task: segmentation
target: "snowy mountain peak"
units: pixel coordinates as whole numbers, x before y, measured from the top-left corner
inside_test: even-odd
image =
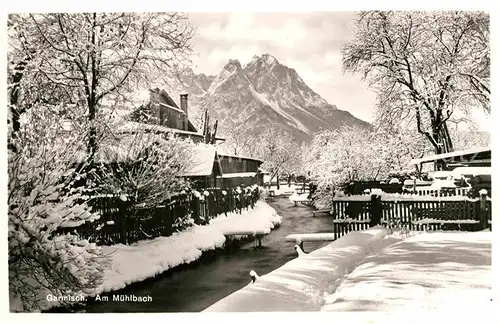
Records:
[[[336,106],[330,104],[308,86],[295,70],[282,64],[271,54],[253,55],[253,59],[242,68],[241,63],[235,59],[229,60],[218,74],[214,76],[197,75],[187,78],[191,80],[192,88],[189,92],[195,95],[190,97],[191,103],[190,107],[194,110],[197,104],[203,102],[204,108],[208,108],[213,118],[218,119],[222,136],[230,134],[233,128],[244,123],[246,128],[257,134],[269,127],[277,127],[292,134],[298,140],[310,140],[313,134],[324,129],[335,129],[345,124],[366,127],[370,127],[369,124],[356,118],[346,111],[338,110]]]
[[[226,64],[224,67],[224,69],[229,71],[232,72],[236,69],[242,69],[241,63],[237,60],[231,59]]]
[[[245,65],[245,69],[250,68],[253,66],[263,67],[267,67],[267,69],[271,69],[275,66],[280,64],[277,59],[273,56],[269,54],[262,54],[261,56],[255,55],[253,56],[252,60]]]
[[[273,56],[269,54],[263,54],[262,57],[266,64],[270,65],[279,64],[278,60]]]

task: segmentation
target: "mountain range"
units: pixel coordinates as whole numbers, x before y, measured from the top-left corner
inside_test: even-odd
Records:
[[[197,123],[201,112],[207,109],[212,120],[219,120],[219,134],[228,136],[233,128],[242,125],[253,134],[258,134],[268,127],[275,127],[290,133],[294,138],[300,141],[310,141],[315,133],[327,129],[333,130],[345,125],[356,125],[362,127],[371,127],[370,124],[355,117],[347,111],[338,109],[335,105],[329,103],[307,85],[294,69],[281,64],[276,58],[268,54],[264,54],[260,56],[254,56],[252,60],[243,66],[238,60],[230,60],[218,75],[195,74],[191,68],[180,76],[182,92],[189,94],[189,111],[190,119]]]

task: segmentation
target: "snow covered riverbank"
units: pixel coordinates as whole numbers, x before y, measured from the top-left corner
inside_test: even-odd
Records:
[[[472,309],[476,312],[491,311],[493,293],[491,289],[491,244],[492,232],[441,232],[415,233],[408,237],[397,234],[389,235],[385,228],[379,226],[360,232],[352,232],[324,247],[289,262],[277,269],[258,278],[255,283],[246,286],[207,308],[206,312],[308,311],[382,311],[407,310],[414,311]]]
[[[448,311],[452,313],[462,309],[472,310],[479,315],[491,310],[493,293],[491,289],[492,274],[491,267],[491,230],[481,232],[431,232],[416,235],[389,247],[365,259],[339,287],[335,293],[325,298],[325,304],[322,308],[323,311],[407,311],[411,312],[432,311]]]
[[[377,226],[361,232],[352,232],[324,247],[290,261],[281,267],[257,279],[255,283],[247,286],[235,292],[204,310],[206,312],[238,312],[261,311],[317,311],[322,307],[324,294],[332,293],[345,275],[352,271],[355,267],[364,257],[400,240],[399,238],[390,237],[387,228]],[[258,273],[259,269],[253,269]]]
[[[111,257],[111,267],[105,270],[105,283],[98,289],[97,293],[112,291],[124,288],[128,284],[149,278],[182,264],[190,263],[198,259],[204,251],[211,250],[222,247],[226,240],[225,235],[239,230],[270,233],[273,228],[281,223],[281,216],[276,215],[275,210],[264,202],[258,201],[254,209],[243,210],[242,214],[232,213],[227,216],[221,215],[210,221],[210,224],[203,226],[195,226],[179,233],[175,233],[169,237],[162,237],[128,246],[120,244],[102,248]],[[138,263],[142,266],[137,267]]]
[[[161,237],[128,245],[119,244],[103,247],[103,252],[109,256],[110,265],[104,270],[104,283],[91,293],[82,295],[92,297],[98,294],[121,289],[132,283],[137,282],[153,277],[177,266],[190,263],[200,258],[203,252],[223,247],[226,240],[225,235],[238,230],[270,233],[272,229],[281,224],[281,216],[277,215],[275,210],[263,201],[258,201],[253,209],[243,210],[241,214],[231,213],[227,216],[221,215],[211,221],[207,226],[195,226],[184,231],[168,237]],[[38,293],[43,300],[40,306],[40,311],[59,306],[57,301],[47,301],[45,297],[50,293],[46,291]],[[18,301],[11,299],[11,311],[20,311]]]

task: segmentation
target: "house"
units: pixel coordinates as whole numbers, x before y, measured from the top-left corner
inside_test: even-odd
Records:
[[[129,115],[128,119],[120,128],[118,133],[124,134],[128,133],[132,134],[140,131],[162,133],[173,133],[177,136],[190,138],[196,143],[200,144],[194,151],[191,161],[187,163],[183,176],[190,180],[194,188],[209,188],[213,187],[228,188],[244,185],[262,184],[259,168],[263,161],[247,157],[218,154],[214,145],[204,145],[204,135],[198,132],[196,128],[189,119],[188,110],[188,94],[180,94],[180,109],[166,91],[154,88],[150,93],[150,98],[148,103],[140,107]],[[224,141],[222,137],[215,137],[216,143]]]
[[[180,94],[180,108],[166,91],[157,88],[150,91],[150,99],[148,103],[138,108],[130,114],[127,122],[119,129],[118,133],[132,133],[141,128],[145,131],[151,131],[167,133],[173,133],[177,136],[185,138],[191,138],[196,144],[204,141],[204,135],[200,133],[189,119],[188,110],[188,94]],[[220,137],[216,137],[216,142],[222,142],[226,139]]]

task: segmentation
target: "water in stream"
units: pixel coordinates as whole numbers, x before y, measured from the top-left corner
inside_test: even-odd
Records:
[[[296,253],[291,242],[285,242],[285,236],[295,233],[310,233],[327,232],[333,230],[332,218],[325,216],[312,217],[313,208],[304,206],[295,206],[286,198],[278,198],[273,202],[268,203],[283,217],[281,227],[273,231],[262,239],[262,248],[254,248],[254,244],[250,243],[230,253],[220,253],[212,261],[200,263],[194,267],[160,276],[157,279],[133,285],[115,293],[121,295],[152,296],[152,302],[122,302],[104,301],[91,303],[85,307],[85,312],[89,313],[118,312],[199,312],[235,291],[250,283],[249,271],[253,269],[260,275],[268,273],[296,257]],[[303,249],[308,252],[328,244],[327,242],[306,242]]]

